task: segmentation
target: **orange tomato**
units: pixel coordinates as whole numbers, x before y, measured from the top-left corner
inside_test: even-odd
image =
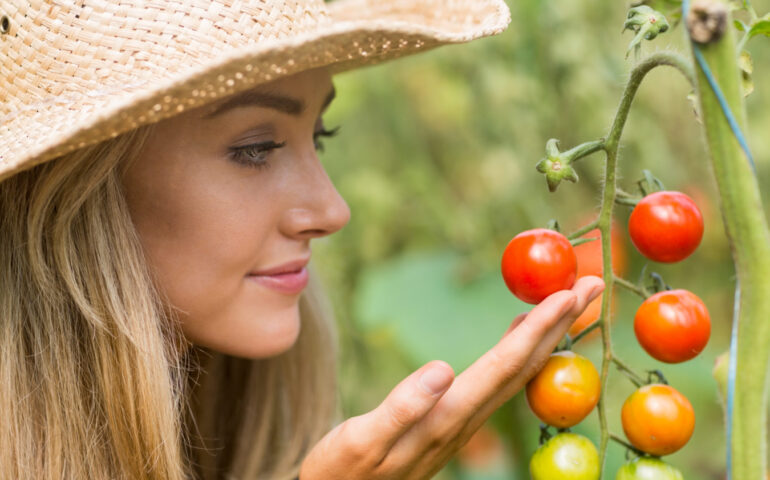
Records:
[[[603,262],[601,250],[601,240],[597,240],[579,245],[573,248],[578,259],[577,277],[589,275],[603,276]],[[611,230],[611,244],[613,271],[616,275],[622,276],[626,274],[628,263],[628,257],[626,248],[623,237],[623,229],[617,222],[613,222]],[[597,228],[580,237],[583,238],[600,238],[600,233]]]
[[[695,424],[695,417],[693,408],[688,399],[671,386],[662,384],[652,384],[641,387],[628,397],[621,410],[621,416],[622,426],[627,438],[634,447],[649,454],[656,456],[668,455],[677,451],[688,442],[693,432]]]
[[[545,423],[560,428],[568,428],[582,421],[594,408],[598,402],[600,394],[600,378],[598,372],[590,360],[571,351],[561,351],[552,354],[541,371],[529,381],[526,387],[526,397],[529,407],[538,418]]]
[[[573,247],[578,260],[577,278],[588,275],[594,275],[603,277],[603,263],[600,239]],[[626,274],[628,263],[627,251],[623,238],[622,229],[618,223],[614,222],[611,231],[611,244],[613,271],[616,275],[622,276]],[[601,305],[603,294],[592,301],[569,329],[568,334],[573,337],[599,318],[601,311]],[[596,228],[580,238],[600,238],[600,232]],[[611,309],[614,315],[616,304],[614,294]],[[594,337],[598,334],[598,330],[591,333],[588,337]]]

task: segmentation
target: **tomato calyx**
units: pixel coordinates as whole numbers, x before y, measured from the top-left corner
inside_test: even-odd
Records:
[[[669,385],[669,383],[660,369],[656,369],[654,370],[648,370],[647,372],[648,374],[647,385],[654,384],[660,384]]]
[[[623,31],[630,29],[637,33],[628,46],[626,53],[626,59],[633,49],[638,57],[642,40],[650,40],[667,31],[670,27],[664,15],[648,6],[644,5],[640,5],[629,10],[627,19],[624,25]]]
[[[564,152],[560,152],[558,146],[559,140],[551,137],[546,144],[546,156],[536,164],[536,170],[545,175],[548,188],[550,192],[555,192],[561,182],[565,180],[575,183],[580,179],[571,164],[575,161],[594,152],[604,148],[604,139],[584,143]]]
[[[545,175],[548,188],[550,192],[555,192],[561,181],[565,180],[576,183],[579,179],[577,174],[571,166],[571,160],[569,156],[563,155],[558,149],[558,140],[552,138],[547,141],[546,148],[546,157],[540,160],[536,165],[536,170]]]
[[[672,290],[672,287],[666,283],[661,275],[656,272],[650,272],[648,276],[648,281],[647,290],[650,290],[654,293],[658,293],[664,291]],[[647,265],[645,264],[644,268],[646,269]]]
[[[642,196],[645,197],[653,193],[666,190],[663,184],[658,178],[654,176],[650,170],[644,169],[643,172],[643,179],[637,181],[636,183]]]

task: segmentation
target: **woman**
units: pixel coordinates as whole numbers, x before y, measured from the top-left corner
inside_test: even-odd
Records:
[[[570,291],[558,292],[512,323],[502,340],[457,378],[445,362],[430,362],[406,378],[371,412],[339,423],[336,419],[334,330],[320,289],[308,274],[311,240],[335,233],[349,221],[350,212],[318,161],[315,149],[328,134],[321,117],[334,96],[333,73],[499,32],[510,19],[501,0],[438,2],[344,0],[327,5],[319,1],[191,2],[116,2],[91,0],[67,5],[20,0],[3,4],[0,19],[3,67],[0,142],[0,396],[0,478],[241,479],[425,479],[437,472],[495,409],[523,387],[584,308],[604,288],[600,279],[586,276]]]

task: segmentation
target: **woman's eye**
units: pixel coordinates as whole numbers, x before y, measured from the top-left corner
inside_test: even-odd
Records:
[[[330,137],[335,136],[338,132],[341,126],[338,126],[330,130],[327,130],[322,127],[321,130],[315,132],[313,136],[314,140],[315,149],[322,152],[324,149],[323,143],[320,141],[320,137]]]
[[[278,149],[286,145],[286,141],[278,143],[271,141],[267,141],[238,147],[230,147],[230,158],[235,162],[242,165],[258,168],[268,168],[270,164],[267,159],[271,151]],[[340,125],[330,130],[323,128],[313,133],[314,146],[319,151],[323,151],[324,147],[320,139],[322,137],[330,137],[334,136],[339,132]]]
[[[237,163],[247,166],[258,168],[268,168],[270,165],[267,160],[269,153],[273,150],[283,147],[287,142],[278,143],[271,141],[258,143],[237,147],[230,147],[230,158]]]

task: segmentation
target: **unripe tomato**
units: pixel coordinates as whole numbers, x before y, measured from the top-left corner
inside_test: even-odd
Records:
[[[632,242],[642,255],[654,261],[665,263],[679,262],[688,256],[699,246],[704,230],[702,214],[691,198],[681,192],[669,191],[659,191],[646,196],[634,207],[629,219],[629,232]]]
[[[509,242],[504,251],[501,263],[502,276],[509,290],[522,301],[532,304],[537,304],[550,295],[558,291],[572,288],[576,280],[577,260],[572,246],[565,236],[553,230],[540,228],[525,231],[518,234]]]
[[[627,438],[634,447],[649,454],[657,456],[667,455],[676,452],[688,442],[693,432],[695,424],[695,418],[694,411],[689,401],[673,387],[662,384],[652,384],[641,387],[628,397],[621,410],[621,416],[622,426]]]
[[[623,465],[616,475],[615,480],[683,480],[683,476],[679,470],[664,462],[660,458],[646,457],[640,457]]]
[[[568,428],[582,421],[595,407],[599,399],[601,386],[599,373],[589,359],[570,351],[561,351],[552,354],[540,372],[530,380],[526,387],[526,396],[528,404],[535,415],[544,423],[560,428]]]
[[[701,299],[691,292],[681,289],[658,292],[645,300],[637,310],[634,321],[634,331],[641,346],[654,358],[660,361],[670,363],[679,363],[694,358],[704,349],[710,337],[711,325],[709,312]]]
[[[532,480],[598,480],[600,475],[598,451],[592,442],[586,437],[572,433],[561,433],[551,438],[536,451],[530,461],[530,474]]]

